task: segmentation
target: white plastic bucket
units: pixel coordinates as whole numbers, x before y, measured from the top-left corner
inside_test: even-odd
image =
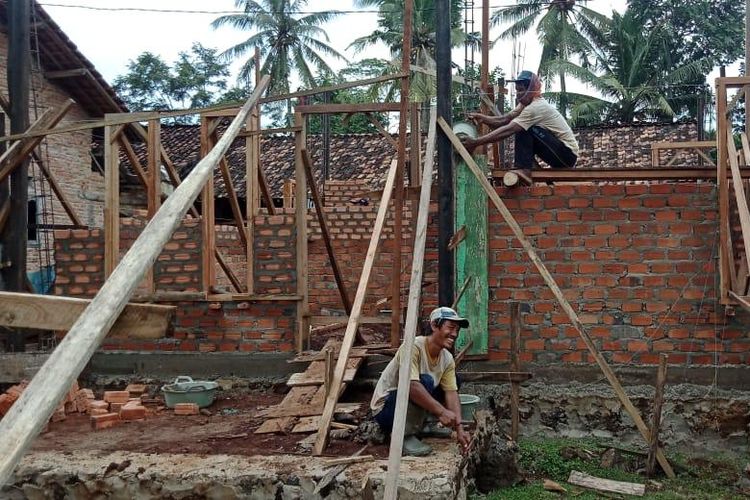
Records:
[[[474,124],[469,122],[455,122],[452,128],[454,133],[460,138],[468,137],[474,139],[478,137],[478,133],[476,128]]]

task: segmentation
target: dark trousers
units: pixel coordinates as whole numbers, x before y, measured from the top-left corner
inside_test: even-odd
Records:
[[[389,392],[385,400],[384,407],[373,417],[385,433],[390,433],[392,429],[395,413],[397,391],[395,390]],[[445,404],[445,393],[441,387],[435,387],[435,382],[431,375],[425,374],[420,374],[420,382],[431,396],[441,404]]]
[[[538,156],[553,168],[570,168],[574,167],[578,157],[567,146],[548,130],[539,126],[532,126],[528,130],[515,133],[515,168],[520,169],[531,169],[533,165],[534,155]]]

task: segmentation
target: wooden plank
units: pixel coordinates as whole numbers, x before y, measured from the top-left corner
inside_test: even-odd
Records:
[[[119,140],[121,146],[124,150],[132,168],[141,183],[144,187],[148,187],[149,183],[146,173],[138,158],[130,141],[126,135],[122,135]]]
[[[409,185],[419,187],[421,180],[421,161],[422,155],[421,146],[421,126],[420,107],[421,103],[412,103],[410,113],[410,148],[409,153],[410,157],[409,162]]]
[[[626,494],[636,496],[643,496],[645,493],[645,485],[641,484],[610,480],[596,477],[577,471],[571,471],[570,475],[567,481],[571,484],[598,491]]]
[[[466,226],[462,225],[453,235],[449,240],[448,249],[452,251],[466,238]]]
[[[733,291],[729,289],[728,295],[742,307],[747,311],[750,312],[750,299],[746,296],[741,296],[737,294]]]
[[[517,302],[510,303],[510,315],[511,325],[510,332],[511,354],[511,370],[515,372],[520,372],[520,355],[521,313],[521,304]],[[511,437],[514,441],[518,442],[520,423],[520,383],[514,380],[511,385],[510,405],[511,409]]]
[[[267,419],[253,434],[279,433],[288,433],[291,431],[296,419],[295,417],[283,417],[279,418]]]
[[[398,382],[393,426],[389,449],[388,468],[386,473],[384,498],[396,499],[397,495],[407,411],[409,400],[410,374],[410,365],[420,312],[421,289],[429,212],[433,172],[437,109],[434,105],[430,111],[427,145],[422,173],[412,262],[406,320],[398,376]],[[412,2],[408,1],[407,6],[411,7]]]
[[[399,103],[356,103],[338,104],[333,104],[299,105],[295,107],[295,113],[306,114],[323,114],[346,113],[388,112],[398,112],[402,109]]]
[[[345,325],[349,322],[349,316],[316,316],[310,316],[310,324],[314,326],[335,324],[341,323]],[[390,324],[390,318],[382,316],[362,316],[360,319],[360,324]]]
[[[451,308],[455,309],[459,301],[460,301],[473,278],[472,276],[467,276],[457,294],[451,306]]]
[[[732,136],[732,132],[730,128],[726,133],[728,138],[727,142],[729,157],[729,162],[731,171],[736,204],[740,222],[743,243],[745,250],[745,258],[750,269],[750,237],[750,212],[744,190],[744,185],[739,170],[739,166],[737,161],[736,150]],[[727,235],[727,242],[729,242],[728,228],[724,228]],[[729,259],[729,249],[727,246],[727,256]],[[735,265],[732,261],[730,265]]]
[[[306,405],[286,406],[279,406],[265,410],[259,414],[261,416],[274,418],[285,417],[300,417],[320,415],[324,412],[324,405],[311,403]],[[337,403],[334,413],[354,413],[362,409],[363,403]]]
[[[717,177],[716,169],[708,167],[696,167],[692,168],[680,167],[673,168],[581,168],[569,169],[548,169],[532,170],[531,175],[532,182],[569,182],[573,183],[590,182],[637,181],[680,181],[697,180],[716,181]],[[750,178],[750,167],[743,167],[741,171],[743,180]],[[502,182],[502,177],[497,179]]]
[[[112,127],[106,127],[104,140],[105,146],[105,177],[104,181],[105,187],[104,218],[104,267],[105,279],[111,275],[119,260],[119,150],[118,143],[112,141]]]
[[[0,233],[3,232],[9,216],[10,212],[10,204],[9,200],[5,200],[2,204],[2,206],[0,209]]]
[[[318,483],[313,491],[313,495],[316,496],[324,489],[342,472],[347,468],[349,464],[342,464],[334,467],[325,474]],[[359,456],[366,450],[369,445],[367,444],[361,448],[352,455],[352,457]],[[363,495],[362,496],[362,500],[371,500]]]
[[[325,460],[324,463],[325,466],[331,466],[347,464],[358,463],[369,461],[372,461],[376,458],[371,455],[362,455],[355,457],[345,457],[333,459]]]
[[[206,181],[203,187],[201,197],[201,210],[202,248],[202,286],[205,293],[210,294],[212,289],[215,284],[215,258],[216,254],[215,235],[215,218],[214,179],[212,175]],[[210,123],[204,120],[200,125],[200,143],[201,158],[203,158],[210,152],[208,130]]]
[[[305,173],[314,205],[323,238],[328,255],[330,264],[343,306],[348,316],[351,312],[351,302],[333,247],[332,240],[325,215],[322,201],[316,185],[312,170],[312,162],[306,149],[303,149],[301,153]]]
[[[0,422],[0,449],[4,450],[0,458],[0,484],[6,484],[17,464],[59,404],[121,313],[147,270],[151,266],[182,220],[221,157],[225,154],[251,108],[268,85],[271,77],[265,76],[261,85],[257,87],[244,106],[242,112],[229,126],[225,134],[211,153],[198,163],[179,188],[167,199],[153,219],[144,229],[88,306],[80,316],[17,401]]]
[[[246,249],[246,280],[247,290],[249,294],[253,294],[255,290],[255,251],[254,247],[255,243],[255,216],[257,215],[256,198],[256,192],[258,188],[258,181],[255,142],[251,136],[247,136],[245,140],[245,159],[246,163],[245,168],[246,193],[245,200],[246,225],[245,229],[247,242]],[[251,116],[247,119],[245,127],[248,132],[256,132],[256,127],[257,121],[255,118],[257,108],[251,112]]]
[[[295,338],[296,351],[301,352],[309,333],[308,273],[307,214],[307,186],[304,168],[303,153],[306,146],[306,131],[304,117],[299,112],[295,112],[294,124],[302,129],[295,136],[295,196],[296,254],[297,294],[304,298],[297,305],[297,326]]]
[[[720,83],[720,78],[716,80],[717,131],[717,159],[716,176],[719,194],[719,266],[720,282],[719,299],[721,303],[726,303],[728,299],[728,292],[730,288],[730,266],[735,264],[729,262],[728,250],[729,206],[729,197],[727,159],[728,154],[727,147],[727,136],[726,131],[730,129],[726,115],[726,87]]]
[[[678,149],[711,148],[716,148],[716,141],[710,140],[712,141],[678,141],[674,142],[666,141],[655,142],[651,144],[651,150]]]
[[[299,386],[320,385],[324,384],[325,378],[325,361],[319,361],[317,360],[312,362],[305,372],[295,373],[290,376],[287,382],[287,386]],[[344,382],[349,382],[353,380],[359,367],[364,357],[348,358],[344,378]]]
[[[0,157],[0,183],[4,182],[8,177],[27,158],[43,139],[45,135],[40,135],[19,140],[11,145]],[[28,129],[35,132],[40,131],[45,132],[62,120],[74,102],[68,98],[59,108],[50,108],[43,113]]]
[[[664,397],[664,388],[666,381],[667,362],[668,358],[667,354],[662,353],[660,355],[656,381],[653,408],[653,415],[650,436],[649,451],[646,464],[646,473],[648,477],[654,477],[656,466],[656,453],[658,449],[658,438],[661,422],[662,409]]]
[[[217,248],[214,248],[214,257],[236,291],[241,293],[245,291],[244,290],[241,283],[238,278],[231,269],[224,257]]]
[[[398,146],[399,142],[393,138],[393,137],[373,115],[368,111],[365,115],[371,123],[389,143],[393,146],[394,150],[398,150]]]
[[[382,198],[380,202],[368,249],[363,266],[349,321],[342,342],[342,347],[337,362],[332,385],[332,392],[326,400],[323,416],[313,449],[313,455],[321,455],[327,443],[329,426],[332,420],[337,398],[338,387],[342,384],[342,380],[345,372],[347,359],[352,346],[359,323],[375,258],[377,254],[381,236],[396,175],[396,161],[393,161],[389,170]],[[296,202],[299,206],[301,201],[298,197]]]
[[[481,184],[493,203],[520,243],[559,303],[602,371],[625,409],[646,441],[649,439],[649,431],[639,412],[625,392],[617,377],[588,334],[584,329],[577,314],[570,304],[526,237],[515,219],[479,167],[446,122],[439,117],[438,122],[453,145],[454,149],[459,153]],[[674,471],[663,453],[660,449],[657,453],[657,459],[668,477],[675,478]]]
[[[147,211],[149,220],[153,217],[158,210],[161,204],[161,170],[160,151],[161,147],[160,132],[160,124],[159,120],[151,120],[148,125],[147,158],[148,179],[147,194]],[[154,271],[153,265],[146,275],[146,287],[149,293],[155,292]]]
[[[69,330],[92,300],[59,296],[28,294],[0,291],[0,326],[65,331]],[[137,304],[127,304],[107,335],[111,337],[141,339],[154,339],[163,338],[176,308],[172,306]]]

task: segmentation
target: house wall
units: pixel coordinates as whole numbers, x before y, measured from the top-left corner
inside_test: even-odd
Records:
[[[83,224],[92,227],[102,227],[103,211],[102,195],[104,183],[102,174],[92,171],[90,154],[92,135],[91,130],[49,135],[36,151],[49,168]],[[39,171],[32,163],[29,169],[29,199],[37,197],[40,214],[40,222],[50,224],[68,224],[72,223]],[[39,71],[34,70],[31,77],[30,108],[30,123],[34,122],[47,108],[58,107],[69,97],[52,82],[41,77]],[[54,234],[41,232],[37,243],[29,243],[27,255],[29,273],[38,270],[40,266],[54,265],[54,251]],[[74,104],[58,126],[93,119],[78,104]],[[7,67],[7,54],[8,42],[6,33],[0,33],[0,72],[4,75]],[[7,80],[0,77],[0,93],[8,99]],[[6,130],[10,130],[9,121],[6,121]]]
[[[741,365],[750,361],[750,317],[743,310],[728,318],[717,304],[717,192],[711,183],[669,182],[637,185],[626,183],[537,186],[510,191],[498,190],[606,359],[617,364],[656,364],[660,353],[668,353],[670,363],[688,366],[719,364]],[[490,206],[489,237],[490,312],[489,317],[489,360],[508,361],[509,304],[513,301],[523,302],[522,360],[543,365],[593,363],[582,341],[494,207]],[[179,304],[173,332],[167,338],[153,342],[108,342],[104,348],[175,349],[213,351],[292,350],[296,309],[293,302],[218,303],[192,302]],[[256,284],[260,293],[295,293],[294,232],[291,211],[282,215],[258,217]],[[102,261],[100,230],[58,232],[58,294],[89,296],[101,285],[102,274],[93,267]],[[376,210],[376,206],[331,207],[328,212],[335,248],[352,298],[360,275]],[[342,309],[324,246],[310,212],[309,287],[312,315]],[[372,314],[378,299],[389,296],[393,247],[392,230],[387,228],[372,276],[366,310]],[[435,282],[437,265],[435,209],[433,205],[426,256],[425,282]],[[425,286],[423,315],[436,305],[436,286]],[[402,287],[406,291],[412,250],[405,248]],[[412,218],[409,212],[404,227],[409,228]]]

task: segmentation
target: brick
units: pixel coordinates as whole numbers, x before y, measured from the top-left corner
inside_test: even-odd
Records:
[[[97,430],[108,428],[120,424],[120,418],[118,413],[113,412],[100,415],[95,415],[91,416],[90,421],[92,429]]]
[[[199,415],[199,408],[197,404],[193,403],[176,403],[174,410],[175,415]]]
[[[118,403],[123,404],[127,402],[130,397],[130,393],[127,391],[105,391],[103,398],[105,402],[112,403]]]
[[[93,400],[89,402],[88,408],[89,412],[93,411],[94,410],[104,410],[109,411],[109,405],[110,404],[105,401],[99,400]]]
[[[95,409],[90,409],[88,413],[92,416],[97,416],[104,415],[110,413],[108,409],[93,408]]]
[[[137,398],[146,391],[146,384],[130,384],[126,387],[125,391],[127,391],[129,395],[129,398]]]
[[[122,420],[129,421],[138,420],[143,420],[146,416],[146,408],[138,404],[127,404],[119,411],[120,419]]]

